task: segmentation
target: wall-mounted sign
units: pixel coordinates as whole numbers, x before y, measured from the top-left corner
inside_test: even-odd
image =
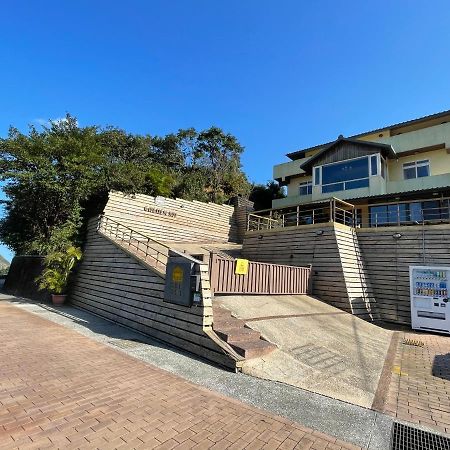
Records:
[[[172,274],[172,281],[178,283],[179,283],[183,281],[183,274],[184,276],[183,268],[179,266],[175,266],[173,269]]]
[[[240,275],[245,275],[248,273],[249,261],[246,259],[236,259],[235,274]]]
[[[167,211],[163,209],[159,208],[151,207],[144,207],[144,211],[169,217],[176,217],[176,213],[171,211]]]

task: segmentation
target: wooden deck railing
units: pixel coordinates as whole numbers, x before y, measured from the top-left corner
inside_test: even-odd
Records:
[[[249,214],[247,228],[248,231],[271,229],[331,222],[335,222],[351,226],[355,226],[356,222],[355,206],[339,199],[333,198],[325,203],[314,207],[303,205],[292,207],[259,211]]]
[[[210,258],[210,269],[211,289],[214,294],[306,294],[311,292],[311,267],[302,267],[263,263],[250,261],[247,275],[239,275],[235,274],[236,260],[224,259],[212,254]]]
[[[103,234],[138,256],[161,273],[166,273],[166,267],[169,256],[170,247],[127,226],[106,215],[101,215],[98,222],[97,230]]]

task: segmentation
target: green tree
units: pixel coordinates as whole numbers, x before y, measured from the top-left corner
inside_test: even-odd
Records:
[[[220,203],[233,196],[238,195],[247,195],[251,187],[241,169],[240,157],[244,149],[233,135],[226,133],[218,127],[212,127],[199,133],[196,141],[193,147],[192,164],[195,168],[199,166],[207,170],[209,176],[207,185],[205,186],[209,194],[211,201]]]
[[[192,200],[223,202],[236,194],[245,195],[249,192],[249,183],[241,169],[240,158],[243,148],[235,137],[215,127],[199,132],[191,128],[161,137],[135,135],[113,127],[101,128],[97,126],[80,127],[74,117],[68,114],[64,120],[52,122],[39,131],[33,126],[26,135],[14,128],[10,129],[8,137],[0,140],[0,181],[6,182],[5,217],[0,220],[0,239],[18,254],[29,253],[45,254],[62,251],[72,245],[80,245],[80,230],[86,218],[102,211],[110,190],[152,195],[175,196]]]
[[[283,188],[276,181],[271,181],[265,184],[267,185],[258,184],[253,186],[249,195],[249,199],[254,202],[254,207],[255,211],[261,210],[268,209],[272,208],[272,200],[277,199],[285,198],[286,196]]]

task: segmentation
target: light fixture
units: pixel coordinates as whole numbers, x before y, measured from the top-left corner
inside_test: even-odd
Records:
[[[401,238],[402,236],[402,234],[400,233],[396,233],[392,235],[393,238],[397,240]]]
[[[325,232],[322,230],[316,230],[315,234],[318,235],[318,236],[323,234]]]
[[[259,235],[258,236],[258,240],[262,240],[263,239],[263,235],[261,234]]]

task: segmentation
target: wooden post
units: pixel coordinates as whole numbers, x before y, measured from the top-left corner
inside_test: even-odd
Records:
[[[297,206],[296,211],[296,224],[298,227],[299,223],[299,206]]]
[[[333,206],[333,199],[330,199],[330,206],[329,204],[330,211],[329,216],[330,214],[329,221],[332,222],[334,221]]]

